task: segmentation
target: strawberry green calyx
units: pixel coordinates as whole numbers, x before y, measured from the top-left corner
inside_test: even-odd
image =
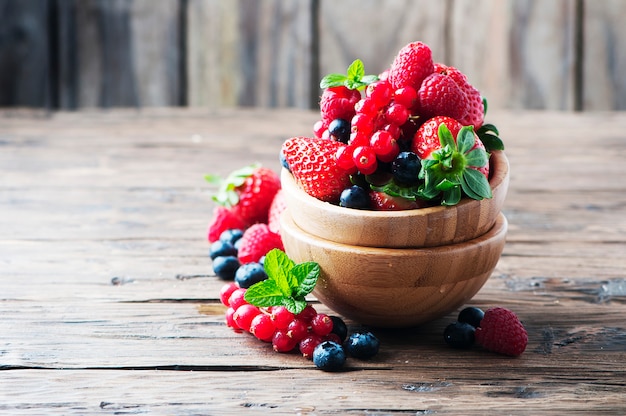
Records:
[[[236,191],[236,189],[244,184],[247,178],[251,176],[260,165],[258,164],[253,164],[233,171],[224,179],[216,175],[208,174],[203,178],[209,183],[218,186],[218,190],[211,198],[218,204],[229,208],[235,206],[239,201],[239,195]]]
[[[362,90],[368,85],[378,80],[378,76],[374,75],[365,75],[364,65],[362,61],[356,58],[348,68],[346,74],[332,73],[323,77],[320,83],[320,88],[324,89],[333,87],[344,86],[349,89],[358,90]]]
[[[456,142],[446,125],[442,123],[438,129],[441,148],[433,152],[430,158],[423,161],[419,177],[425,181],[420,191],[425,198],[434,198],[442,193],[442,205],[456,205],[460,200],[463,193],[473,199],[480,200],[493,197],[486,175],[475,169],[486,166],[489,160],[487,152],[481,148],[475,148],[476,141],[472,126],[465,126],[459,131]]]

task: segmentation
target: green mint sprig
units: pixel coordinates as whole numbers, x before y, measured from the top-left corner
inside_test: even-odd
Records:
[[[312,292],[317,282],[320,272],[319,264],[312,262],[307,262],[296,264],[282,250],[274,249],[266,254],[264,262],[264,268],[268,278],[249,287],[246,291],[244,297],[247,302],[258,307],[285,306],[291,313],[298,314],[304,310],[307,304],[305,296]]]
[[[378,75],[365,75],[364,64],[360,59],[355,59],[347,69],[346,74],[332,73],[323,77],[320,83],[320,88],[324,89],[332,87],[344,86],[350,89],[360,90],[364,88],[368,85],[378,80]]]
[[[234,207],[239,201],[239,195],[236,191],[236,189],[244,184],[247,178],[251,176],[261,165],[256,163],[251,165],[232,171],[225,179],[213,174],[207,174],[203,177],[208,183],[213,185],[218,186],[218,190],[212,197],[213,201],[220,205],[227,207]]]

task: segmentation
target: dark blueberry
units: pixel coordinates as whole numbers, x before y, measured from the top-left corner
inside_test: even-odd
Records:
[[[380,343],[378,339],[370,332],[355,332],[350,335],[345,343],[346,352],[353,357],[361,359],[368,359],[376,355],[379,351]]]
[[[347,144],[349,140],[351,131],[351,126],[350,122],[344,119],[334,119],[329,125],[328,130],[331,137],[338,141],[342,143]]]
[[[406,151],[398,154],[392,163],[392,171],[395,181],[400,184],[413,185],[418,184],[418,176],[421,169],[421,162],[418,156],[414,152]]]
[[[218,256],[213,261],[213,269],[215,274],[220,278],[224,280],[233,280],[235,276],[236,272],[240,268],[240,263],[237,257],[233,256]]]
[[[244,288],[246,289],[256,283],[267,279],[268,277],[262,265],[256,262],[252,262],[241,265],[236,272],[234,278],[235,282],[240,288]]]
[[[370,201],[368,192],[364,188],[354,185],[349,188],[344,189],[340,197],[340,206],[349,208],[360,209],[368,209],[370,206]]]
[[[346,337],[347,337],[348,329],[345,323],[341,317],[337,316],[330,316],[330,317],[333,322],[333,328],[331,332],[335,334],[340,338],[342,342],[345,341]]]
[[[460,312],[457,321],[467,323],[476,328],[480,326],[480,322],[481,322],[484,316],[484,311],[477,307],[466,307]]]
[[[237,256],[237,251],[233,245],[229,242],[225,242],[220,240],[217,240],[210,245],[209,251],[209,255],[212,260],[218,257],[233,256]]]
[[[244,231],[240,229],[228,229],[230,230],[226,230],[220,234],[219,240],[229,242],[234,245],[236,241],[240,239],[243,235]]]
[[[290,168],[287,162],[285,154],[281,151],[279,154],[279,158],[280,160],[281,166],[290,171]]]
[[[237,251],[239,251],[240,247],[242,243],[242,239],[237,239],[239,240],[235,241],[234,246]]]
[[[312,357],[313,361],[317,368],[326,371],[337,371],[342,368],[346,360],[346,356],[343,347],[338,343],[331,341],[325,341],[321,343],[314,349]]]
[[[475,328],[470,324],[463,322],[454,322],[446,327],[444,331],[444,339],[447,344],[454,348],[463,349],[468,349],[474,345],[475,335]]]

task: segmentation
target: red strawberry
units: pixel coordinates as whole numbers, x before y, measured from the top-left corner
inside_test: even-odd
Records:
[[[418,130],[414,137],[411,150],[421,158],[425,181],[424,186],[424,197],[433,198],[443,192],[442,205],[455,205],[461,198],[461,191],[473,199],[491,198],[492,194],[488,181],[489,167],[489,156],[483,144],[474,132],[472,126],[463,127],[458,121],[449,117],[438,116],[426,121]]]
[[[326,129],[333,120],[338,119],[351,120],[356,113],[354,107],[357,102],[361,99],[361,93],[355,89],[350,89],[344,86],[326,88],[323,92],[320,101],[320,110],[322,122]]]
[[[434,69],[431,49],[425,44],[421,42],[412,42],[405,46],[399,51],[391,65],[388,72],[388,79],[395,90],[404,87],[411,87],[418,91],[424,79],[432,73]]]
[[[351,185],[349,173],[337,166],[336,155],[339,149],[346,147],[342,143],[332,140],[302,137],[294,137],[285,141],[282,147],[282,152],[294,177],[306,193],[314,197],[327,202],[338,202],[341,192]]]
[[[512,356],[520,356],[524,351],[528,342],[528,335],[526,330],[514,312],[502,307],[495,307],[487,310],[478,328],[476,328],[475,336],[476,342],[488,350],[499,353]]]
[[[443,65],[439,63],[434,64],[435,72],[446,75],[452,79],[458,85],[465,95],[467,99],[467,108],[466,115],[462,117],[456,117],[462,125],[473,125],[476,132],[481,127],[484,121],[484,109],[482,97],[479,91],[470,84],[465,74],[464,74],[456,68]]]
[[[420,203],[420,201],[415,201],[405,198],[392,196],[384,192],[378,191],[371,191],[370,193],[371,209],[381,211],[395,211],[419,208],[425,206],[424,203]]]
[[[213,198],[217,203],[226,207],[230,207],[234,213],[241,217],[244,222],[247,226],[257,223],[266,223],[268,218],[268,213],[272,200],[281,187],[279,175],[270,169],[253,165],[231,172],[225,180],[221,180],[207,174],[207,180],[215,183],[219,182],[220,187],[217,193]]]
[[[268,221],[268,225],[270,230],[275,233],[280,234],[280,216],[287,206],[286,201],[283,190],[281,188],[276,194],[269,209]]]
[[[468,100],[465,94],[452,78],[444,74],[436,73],[431,73],[423,82],[418,91],[420,113],[426,117],[441,116],[448,116],[456,119],[460,119],[466,116],[468,109]]]
[[[243,230],[247,227],[245,223],[238,215],[228,208],[221,206],[216,206],[213,211],[213,215],[208,228],[208,241],[211,243],[217,241],[222,232],[231,229],[239,229]]]
[[[280,236],[270,230],[268,224],[258,223],[249,227],[244,233],[239,243],[238,258],[241,264],[244,264],[252,262],[258,262],[262,256],[266,255],[271,250],[275,248],[284,250],[282,240]]]

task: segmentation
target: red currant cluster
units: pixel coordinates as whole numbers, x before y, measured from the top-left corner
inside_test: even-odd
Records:
[[[337,155],[337,164],[348,172],[353,173],[357,171],[367,175],[372,174],[376,171],[379,162],[387,163],[393,161],[400,152],[398,141],[404,138],[401,126],[406,126],[412,110],[418,101],[418,96],[416,90],[408,86],[394,90],[390,82],[383,78],[368,85],[365,91],[365,97],[358,101],[354,107],[355,113],[350,122],[350,134],[347,147],[341,148]],[[332,135],[331,129],[324,129],[323,124],[317,124],[314,129],[317,137],[324,137]]]
[[[294,351],[297,347],[304,357],[311,359],[315,348],[324,341],[333,341],[341,345],[344,340],[346,332],[336,331],[334,322],[339,318],[317,312],[309,303],[301,313],[295,314],[283,306],[274,306],[267,308],[260,308],[250,304],[243,298],[247,289],[241,288],[234,283],[226,283],[220,293],[220,300],[227,309],[225,314],[226,324],[237,332],[249,332],[261,341],[271,343],[274,351],[286,353]],[[345,322],[342,329],[345,330]]]

